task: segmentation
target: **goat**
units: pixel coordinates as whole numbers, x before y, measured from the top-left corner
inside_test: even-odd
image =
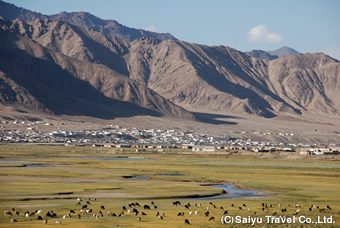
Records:
[[[204,213],[207,218],[209,215],[209,211],[205,211]]]
[[[4,211],[5,216],[10,215],[8,216],[12,216],[12,212],[7,210]]]

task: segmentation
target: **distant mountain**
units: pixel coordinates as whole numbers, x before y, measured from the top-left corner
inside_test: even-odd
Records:
[[[276,55],[272,55],[265,51],[261,50],[253,50],[249,52],[246,52],[246,54],[252,57],[258,58],[261,59],[272,60],[278,58],[278,56]]]
[[[261,59],[272,60],[281,57],[293,55],[298,54],[300,53],[295,50],[286,46],[285,46],[276,50],[270,51],[257,50],[253,50],[249,52],[245,52],[247,55],[253,57]]]
[[[289,56],[292,55],[299,54],[299,52],[289,47],[285,46],[282,47],[276,50],[271,51],[267,51],[269,54],[278,56],[279,57]]]
[[[124,39],[130,41],[144,37],[151,38],[155,38],[161,40],[166,40],[170,39],[175,40],[175,37],[168,33],[159,33],[147,31],[146,30],[130,28],[123,25],[114,20],[104,20],[89,13],[85,12],[71,12],[73,13],[64,12],[54,15],[45,15],[38,13],[22,8],[16,6],[12,4],[0,1],[0,15],[9,20],[13,20],[17,18],[21,19],[25,21],[31,21],[37,19],[46,20],[44,19],[62,21],[75,25],[80,26],[84,26],[95,31],[102,32],[106,34],[113,35],[121,39]]]

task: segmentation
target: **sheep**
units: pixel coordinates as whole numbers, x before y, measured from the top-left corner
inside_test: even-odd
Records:
[[[88,209],[90,210],[86,210],[86,214],[91,213],[92,213],[92,209]]]
[[[190,225],[191,225],[191,224],[188,219],[185,219],[184,223]]]
[[[214,221],[216,219],[214,217],[210,217],[208,221]]]
[[[144,210],[151,210],[150,206],[148,205],[144,205],[143,208],[144,206]]]

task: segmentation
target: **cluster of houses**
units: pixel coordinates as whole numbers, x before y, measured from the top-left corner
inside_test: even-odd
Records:
[[[40,121],[30,122],[21,122],[15,121],[11,125],[25,125],[25,128],[13,130],[13,129],[0,128],[0,143],[52,143],[70,146],[79,145],[90,145],[98,147],[132,148],[136,148],[136,152],[142,152],[147,149],[154,149],[159,152],[163,152],[166,149],[178,148],[190,150],[196,152],[214,152],[217,150],[247,151],[252,152],[274,152],[278,151],[289,152],[295,152],[304,155],[320,155],[339,154],[340,148],[340,144],[319,145],[298,144],[263,142],[253,141],[249,139],[231,138],[225,136],[219,137],[196,133],[192,131],[183,131],[169,130],[128,128],[109,125],[99,130],[42,130],[40,125],[47,126],[52,126],[54,124]],[[7,120],[1,124],[8,124]],[[259,132],[254,133],[261,134]]]

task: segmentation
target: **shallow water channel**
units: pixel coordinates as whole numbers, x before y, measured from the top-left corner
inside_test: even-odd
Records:
[[[223,189],[225,193],[225,194],[213,196],[203,197],[195,197],[195,199],[207,200],[222,199],[230,199],[239,198],[258,197],[262,197],[267,195],[263,194],[262,194],[257,190],[241,189],[237,188],[236,189],[234,184],[222,184],[218,185],[209,185],[207,186]]]

